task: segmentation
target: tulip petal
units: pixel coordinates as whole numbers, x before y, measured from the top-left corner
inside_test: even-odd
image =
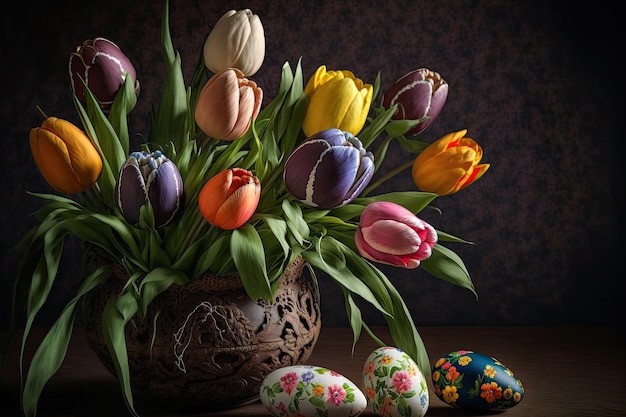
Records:
[[[152,171],[152,175],[146,185],[148,198],[154,211],[155,223],[156,227],[160,227],[168,224],[176,215],[180,207],[183,190],[183,185],[181,176],[174,164],[170,160],[159,166],[156,170]]]
[[[359,229],[355,234],[355,242],[360,254],[367,259],[376,262],[404,268],[411,269],[418,267],[421,261],[394,255],[379,251],[370,246],[366,243]]]
[[[364,238],[373,249],[394,255],[401,255],[414,253],[418,250],[422,242],[418,234],[410,227],[403,223],[392,220],[383,219],[376,222],[370,227],[361,228]]]
[[[140,208],[147,203],[147,199],[146,186],[141,172],[135,160],[132,160],[123,166],[119,175],[116,187],[116,195],[117,205],[126,221],[133,225],[138,225],[140,216]]]

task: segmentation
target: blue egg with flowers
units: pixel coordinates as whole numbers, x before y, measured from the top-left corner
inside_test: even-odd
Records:
[[[524,388],[521,382],[507,366],[491,356],[467,350],[458,350],[447,354],[439,358],[433,366],[431,375],[435,394],[441,400],[454,407],[466,410],[476,410],[493,411],[507,409],[519,404],[524,395]]]

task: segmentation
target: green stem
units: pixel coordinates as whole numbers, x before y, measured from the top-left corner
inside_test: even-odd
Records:
[[[403,164],[391,170],[376,181],[371,184],[365,189],[361,195],[361,197],[365,197],[372,191],[383,183],[396,175],[406,169],[412,166],[413,162],[411,159]]]
[[[179,259],[187,249],[191,242],[194,242],[204,227],[205,220],[201,213],[198,211],[196,216],[186,234],[180,246],[175,259]]]
[[[374,159],[375,163],[379,160],[381,153],[385,151],[393,138],[392,136],[387,136],[383,142],[378,146],[374,155]]]

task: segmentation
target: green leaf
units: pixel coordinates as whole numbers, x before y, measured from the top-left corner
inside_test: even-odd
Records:
[[[275,237],[280,244],[283,250],[283,255],[286,259],[290,250],[290,246],[287,240],[287,224],[281,217],[267,214],[255,214],[251,219],[251,221],[258,219],[264,222],[268,226]]]
[[[109,352],[111,356],[127,407],[134,417],[139,417],[134,408],[132,391],[130,383],[130,373],[128,361],[128,355],[124,329],[126,324],[130,319],[138,310],[138,304],[132,289],[132,288],[116,297],[112,297],[107,303],[104,310],[102,319],[103,329],[103,335]]]
[[[431,256],[420,263],[420,267],[435,277],[442,279],[455,285],[470,290],[478,298],[477,294],[470,276],[462,259],[456,253],[438,243],[433,248]]]
[[[302,254],[306,261],[314,267],[327,273],[339,285],[348,289],[353,293],[357,294],[375,307],[384,314],[391,314],[391,301],[382,287],[371,279],[371,274],[364,276],[355,274],[352,268],[356,265],[353,261],[357,258],[352,257],[348,258],[343,255],[352,251],[345,251],[342,245],[334,239],[330,238],[319,238],[318,244],[303,252]],[[359,269],[359,273],[364,272]]]
[[[119,139],[122,148],[125,156],[129,154],[129,143],[128,120],[127,116],[135,106],[137,101],[137,95],[135,91],[135,83],[130,75],[127,73],[125,77],[124,85],[118,92],[112,104],[109,114],[109,120]]]
[[[180,54],[173,48],[169,26],[169,4],[166,0],[164,7],[161,34],[162,39],[165,71],[165,76],[161,94],[161,100],[157,113],[152,115],[152,127],[151,138],[153,142],[163,146],[172,141],[176,148],[182,148],[192,127],[187,125],[189,108],[188,97],[183,75]]]
[[[430,144],[425,142],[416,140],[410,140],[401,135],[396,137],[399,143],[404,150],[410,153],[416,154],[424,150]]]
[[[409,130],[423,121],[424,119],[408,120],[410,119],[395,120],[391,121],[386,125],[385,130],[389,135],[394,137],[398,137],[405,134]]]
[[[158,267],[150,270],[142,280],[139,286],[140,300],[140,309],[143,317],[145,316],[148,305],[153,301],[155,297],[162,293],[166,290],[173,284],[181,285],[185,284],[188,280],[185,274],[167,268]]]
[[[300,245],[304,245],[309,236],[310,231],[308,224],[304,221],[301,208],[297,203],[284,200],[283,201],[281,206],[285,215],[285,219],[287,223],[288,229]]]
[[[379,277],[386,287],[393,303],[393,312],[392,317],[385,316],[390,332],[396,346],[405,352],[415,360],[426,380],[429,376],[430,370],[430,363],[427,351],[422,339],[414,324],[413,319],[402,297],[397,290],[385,275],[379,271]]]
[[[271,300],[273,295],[267,272],[265,254],[262,241],[256,229],[249,224],[247,224],[237,229],[233,230],[230,248],[232,258],[240,275],[242,282],[247,293],[252,299],[262,298],[267,301]]]
[[[60,316],[49,330],[35,352],[30,364],[22,395],[23,401],[23,409],[25,417],[35,417],[38,400],[45,385],[58,370],[65,357],[71,336],[74,323],[76,305],[84,295],[105,281],[110,275],[110,270],[103,268],[98,268],[83,281],[76,296],[65,306]]]
[[[354,353],[355,347],[357,342],[360,337],[361,331],[363,326],[363,322],[361,312],[358,306],[355,302],[352,296],[350,291],[343,287],[344,297],[344,301],[346,309],[347,317],[353,332],[353,340],[351,352]]]
[[[96,98],[85,84],[86,103],[87,105],[87,112],[104,155],[110,165],[113,172],[117,173],[126,159],[127,155],[123,148],[119,138],[115,130],[102,110]]]
[[[385,127],[397,109],[397,104],[395,104],[388,109],[373,109],[379,113],[374,119],[369,119],[370,123],[359,133],[358,138],[362,143],[364,148],[368,149],[377,137],[384,131]]]

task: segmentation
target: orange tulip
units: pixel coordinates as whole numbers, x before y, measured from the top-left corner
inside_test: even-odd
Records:
[[[440,196],[456,193],[479,179],[489,168],[491,164],[479,164],[482,158],[483,153],[482,149],[473,139],[464,137],[468,130],[463,130],[447,134],[430,145],[419,154],[413,163],[412,174],[415,183],[422,191],[434,193]]]
[[[261,189],[259,180],[249,171],[239,168],[234,168],[222,171],[207,182],[200,192],[198,201],[200,212],[207,221],[218,228],[226,230],[232,230],[240,227],[247,222],[254,213],[259,202]]]
[[[248,130],[252,119],[258,115],[262,103],[263,93],[256,83],[244,77],[243,73],[235,68],[228,68],[212,76],[204,86],[199,96],[195,111],[195,120],[201,130],[208,136],[219,139],[232,140],[239,138]]]
[[[31,129],[29,137],[31,151],[38,167],[43,176],[50,186],[61,193],[72,194],[78,193],[87,189],[96,182],[102,171],[102,160],[100,155],[91,140],[81,129],[69,122],[55,117],[47,117],[40,127]]]

